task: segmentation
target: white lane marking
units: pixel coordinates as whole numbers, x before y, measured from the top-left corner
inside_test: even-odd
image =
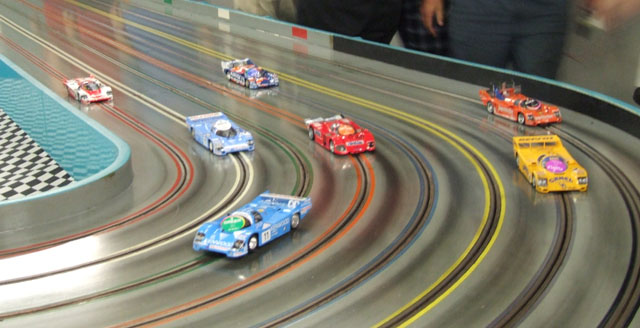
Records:
[[[90,72],[100,79],[118,87],[120,91],[134,98],[172,120],[186,127],[184,116],[150,98],[115,80],[90,66],[83,63],[78,59],[21,27],[0,13],[0,20],[34,42],[56,54],[72,65]],[[25,277],[24,272],[17,276],[16,270],[10,270],[11,266],[16,269],[25,268],[35,269],[34,264],[47,263],[41,266],[39,273],[30,273],[27,275],[36,275],[48,272],[71,268],[82,265],[81,261],[72,261],[76,259],[86,259],[86,257],[69,254],[70,250],[65,251],[65,256],[50,256],[61,249],[65,250],[68,243],[62,245],[20,256],[10,258],[0,261],[0,282]],[[170,236],[187,227],[188,223],[165,234],[145,242],[111,254],[103,256],[99,259],[93,258],[93,262],[109,257],[116,257],[120,261],[154,249],[180,238],[184,235],[195,232],[198,228],[194,228],[165,240],[152,247],[139,251],[135,251]],[[199,221],[210,215],[215,218],[237,206],[240,200],[244,198],[250,189],[245,187],[239,196],[227,206],[217,211],[213,207],[195,220]],[[240,182],[240,168],[239,161],[236,157],[232,157],[236,172],[236,177],[233,186],[220,202],[216,206],[229,200]],[[245,155],[241,154],[249,169],[246,187],[253,183],[254,170],[252,164]],[[34,258],[40,259],[40,256],[49,256],[55,260],[56,265],[44,260],[34,260]],[[17,264],[24,259],[32,265]],[[133,252],[137,252],[118,258],[119,255]],[[82,252],[82,250],[72,246],[72,249]],[[182,117],[180,121],[173,116]],[[62,257],[70,261],[61,261]],[[76,241],[80,242],[90,236]]]
[[[56,54],[73,66],[75,66],[95,75],[99,79],[107,82],[113,86],[117,86],[118,90],[126,94],[132,98],[137,99],[142,103],[149,107],[154,108],[168,118],[186,127],[185,121],[186,117],[141,93],[137,92],[130,87],[112,78],[106,74],[82,62],[82,61],[30,32],[31,31],[26,30],[0,14],[0,20],[1,20],[14,29],[33,41]],[[176,116],[181,118],[181,120],[177,119]]]

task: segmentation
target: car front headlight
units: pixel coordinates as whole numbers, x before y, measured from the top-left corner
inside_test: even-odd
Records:
[[[583,185],[588,183],[588,177],[579,177],[578,180],[578,184],[582,184]]]
[[[233,245],[232,248],[235,249],[241,249],[244,245],[244,241],[242,240],[236,240]]]
[[[543,187],[546,186],[547,186],[547,179],[545,178],[538,178],[537,183],[538,185]]]

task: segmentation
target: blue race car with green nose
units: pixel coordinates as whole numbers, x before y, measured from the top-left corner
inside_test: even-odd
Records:
[[[307,197],[300,197],[276,194],[266,191],[247,204],[237,210],[211,222],[206,223],[199,227],[193,242],[193,249],[197,251],[202,250],[224,254],[228,257],[235,258],[243,256],[287,233],[297,228],[312,206],[311,199]]]

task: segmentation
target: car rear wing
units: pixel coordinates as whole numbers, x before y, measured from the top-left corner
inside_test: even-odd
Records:
[[[225,72],[230,69],[241,65],[254,65],[254,64],[251,59],[247,58],[243,58],[245,59],[239,59],[228,61],[223,61],[222,60],[221,65],[223,72]]]
[[[535,148],[556,147],[561,145],[561,139],[556,135],[541,135],[537,136],[519,136],[513,137],[513,144],[514,148]]]
[[[307,127],[311,124],[319,122],[323,122],[337,120],[342,119],[345,117],[341,114],[339,114],[327,118],[323,118],[305,119],[304,121]]]
[[[202,114],[200,115],[190,116],[186,118],[186,122],[189,123],[193,123],[204,120],[219,119],[226,119],[226,117],[224,113],[220,112],[213,112],[215,113]]]
[[[74,79],[64,79],[62,83],[69,87],[73,89],[77,88],[79,86],[78,82]]]
[[[271,193],[267,191],[258,196],[258,201],[264,203],[281,205],[281,206],[293,208],[306,203],[310,203],[311,199],[308,197],[303,197],[284,195]]]

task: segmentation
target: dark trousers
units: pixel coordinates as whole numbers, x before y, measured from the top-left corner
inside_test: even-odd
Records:
[[[508,67],[518,71],[550,78],[555,77],[561,58],[566,33],[568,9],[566,0],[452,0],[448,19],[450,52],[453,57],[482,64],[504,68]]]

